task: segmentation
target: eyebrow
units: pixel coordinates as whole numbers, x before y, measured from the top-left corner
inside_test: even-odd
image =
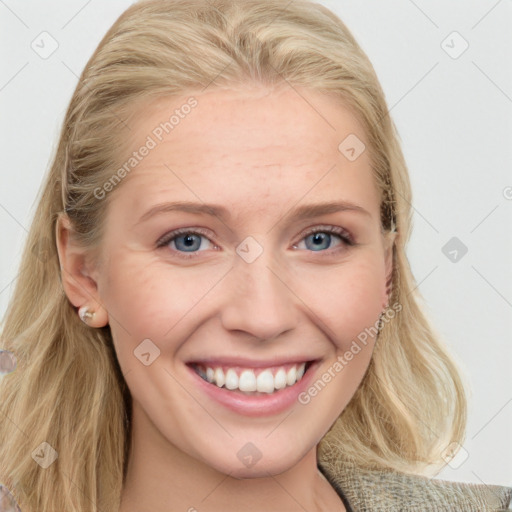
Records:
[[[179,202],[169,202],[158,204],[153,207],[142,215],[137,224],[141,223],[158,214],[177,211],[197,214],[204,214],[214,216],[224,221],[230,217],[229,210],[223,206],[214,204],[187,202],[181,201]],[[307,204],[293,209],[282,219],[291,222],[333,213],[345,211],[357,212],[365,215],[371,218],[371,213],[362,207],[348,201],[334,201],[332,202]]]

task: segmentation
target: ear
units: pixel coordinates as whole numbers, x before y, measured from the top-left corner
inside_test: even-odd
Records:
[[[91,276],[94,269],[90,252],[76,243],[73,236],[73,229],[68,216],[62,213],[57,217],[56,228],[56,238],[58,255],[61,269],[61,278],[64,290],[70,302],[77,308],[87,306],[90,312],[95,314],[87,323],[91,327],[102,327],[108,324],[108,314],[100,300],[97,283]]]
[[[393,278],[394,256],[394,247],[396,238],[398,234],[395,230],[392,232],[387,232],[384,236],[384,250],[385,264],[386,284],[385,291],[382,298],[382,305],[383,309],[389,306],[389,301],[391,297],[392,292]]]

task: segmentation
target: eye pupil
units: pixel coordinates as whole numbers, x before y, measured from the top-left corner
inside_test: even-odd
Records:
[[[311,238],[314,248],[322,248],[324,249],[329,247],[331,238],[330,234],[325,233],[321,232],[318,232],[313,234],[306,238]]]
[[[180,236],[175,239],[176,248],[179,250],[188,249],[197,250],[201,244],[201,240],[200,236],[193,234],[186,234],[181,236]]]

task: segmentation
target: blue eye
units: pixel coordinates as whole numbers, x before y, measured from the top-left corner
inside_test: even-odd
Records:
[[[307,247],[315,251],[318,250],[330,248],[329,247],[332,239],[331,234],[323,232],[317,232],[312,235],[307,236],[305,239],[306,243],[306,247]],[[308,240],[311,242],[312,246],[308,247]]]
[[[183,250],[188,252],[195,251],[199,249],[201,245],[201,235],[191,233],[186,235],[180,235],[174,239],[174,244],[178,250]]]
[[[183,229],[174,231],[165,236],[157,243],[157,247],[171,246],[171,249],[173,249],[179,252],[191,253],[200,252],[199,249],[204,246],[203,240],[206,240],[211,243],[207,236],[199,231],[195,231],[188,229]]]
[[[210,248],[219,249],[208,237],[209,232],[196,228],[192,229],[188,228],[182,228],[169,233],[163,236],[156,244],[157,248],[161,248],[168,247],[179,256],[183,258],[192,258],[204,250]],[[317,226],[303,235],[299,243],[293,245],[294,249],[305,249],[312,252],[325,252],[329,249],[337,250],[345,246],[352,246],[357,245],[347,231],[340,227],[334,226]]]
[[[355,245],[350,235],[342,228],[334,226],[330,226],[325,228],[319,227],[314,228],[314,230],[309,230],[298,244],[294,245],[294,248],[300,249],[301,242],[304,241],[305,248],[314,252],[324,251],[335,247],[335,246],[344,245],[350,246]],[[339,242],[333,246],[331,244],[333,240]]]

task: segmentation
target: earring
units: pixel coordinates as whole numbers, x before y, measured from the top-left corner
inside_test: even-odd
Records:
[[[82,306],[81,308],[80,306],[78,313],[80,318],[83,322],[87,324],[88,320],[92,319],[95,313],[94,312],[90,312],[87,306]]]

